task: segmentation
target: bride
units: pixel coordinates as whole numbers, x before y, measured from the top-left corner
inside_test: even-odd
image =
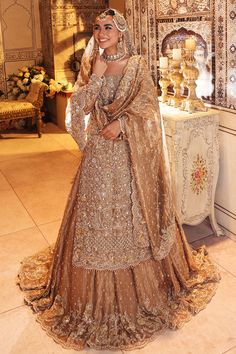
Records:
[[[84,153],[70,193],[56,244],[24,260],[18,275],[18,283],[25,294],[25,300],[37,314],[37,319],[50,336],[64,347],[82,350],[86,345],[99,349],[131,349],[142,346],[157,336],[165,328],[177,329],[206,306],[214,294],[220,277],[218,271],[208,258],[205,246],[193,251],[188,243],[176,216],[169,179],[169,172],[164,135],[153,81],[143,58],[136,54],[125,19],[117,10],[109,9],[96,18],[91,39],[84,53],[80,73],[67,112],[66,126]]]

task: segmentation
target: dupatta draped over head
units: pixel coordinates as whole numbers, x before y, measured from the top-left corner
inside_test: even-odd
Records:
[[[125,135],[129,145],[131,162],[142,210],[147,226],[152,254],[155,260],[161,260],[167,256],[175,240],[176,231],[175,212],[170,181],[170,174],[163,127],[158,105],[156,90],[151,75],[143,58],[136,54],[125,19],[116,9],[114,13],[113,20],[118,30],[122,32],[126,52],[130,57],[126,65],[113,102],[105,106],[100,106],[97,100],[90,114],[97,122],[99,129],[103,128],[107,123],[122,117],[125,123]],[[92,65],[97,49],[93,36],[89,42],[82,59],[81,69],[70,101],[67,108],[66,123],[67,129],[77,142],[82,151],[86,146],[86,121],[87,117],[83,109],[85,104],[82,94],[92,74]]]

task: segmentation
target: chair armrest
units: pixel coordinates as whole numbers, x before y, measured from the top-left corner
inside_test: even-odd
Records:
[[[43,104],[44,93],[46,89],[47,85],[45,83],[36,81],[38,82],[31,83],[29,94],[27,95],[25,99],[29,102],[36,108],[40,110]]]

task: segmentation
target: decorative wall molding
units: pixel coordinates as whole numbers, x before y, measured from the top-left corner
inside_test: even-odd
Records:
[[[163,17],[178,17],[183,16],[204,15],[209,14],[209,13],[211,9],[211,0],[180,0],[182,1],[174,0],[160,0],[162,1],[157,1],[157,16],[158,18]]]
[[[39,48],[38,50],[26,51],[28,50],[20,51],[11,51],[5,52],[4,57],[5,61],[19,61],[37,59],[38,61],[42,61],[42,52]]]
[[[42,57],[41,42],[38,48],[36,42],[36,36],[39,40],[37,41],[40,42],[40,26],[39,21],[36,20],[36,15],[38,4],[38,0],[29,0],[25,1],[17,0],[1,0],[0,5],[0,88],[3,92],[7,93],[6,82],[6,68],[9,62],[11,63],[11,67],[15,67],[15,71],[22,66],[21,62],[24,62],[24,66],[28,60],[30,64],[34,63],[37,64],[42,62]],[[15,13],[19,15],[18,22],[15,21]],[[27,35],[22,35],[22,27],[18,26],[24,26],[24,33]],[[18,36],[20,31],[20,37]]]
[[[178,30],[182,27],[188,29],[186,30],[191,30],[201,35],[204,40],[206,41],[207,45],[207,49],[208,53],[212,53],[212,40],[211,42],[212,34],[212,23],[209,21],[204,21],[204,26],[203,26],[201,21],[192,21],[190,22],[178,22],[158,23],[158,31],[159,37],[158,35],[159,47],[159,54],[160,56],[161,45],[163,41],[167,34],[172,32],[173,31]]]
[[[89,0],[85,2],[84,0],[51,0],[52,8],[57,10],[62,9],[76,9],[74,8],[83,9],[94,9],[99,8],[104,9],[104,0]],[[109,6],[108,5],[108,1],[105,1],[105,7]],[[47,1],[49,0],[45,0]]]

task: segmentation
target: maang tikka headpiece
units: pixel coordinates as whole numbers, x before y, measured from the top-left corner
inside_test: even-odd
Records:
[[[101,20],[103,20],[107,17],[105,16],[109,16],[109,15],[113,17],[113,20],[115,25],[120,32],[123,32],[127,30],[127,26],[126,21],[122,14],[121,14],[117,11],[114,9],[109,8],[99,15],[98,18]]]

